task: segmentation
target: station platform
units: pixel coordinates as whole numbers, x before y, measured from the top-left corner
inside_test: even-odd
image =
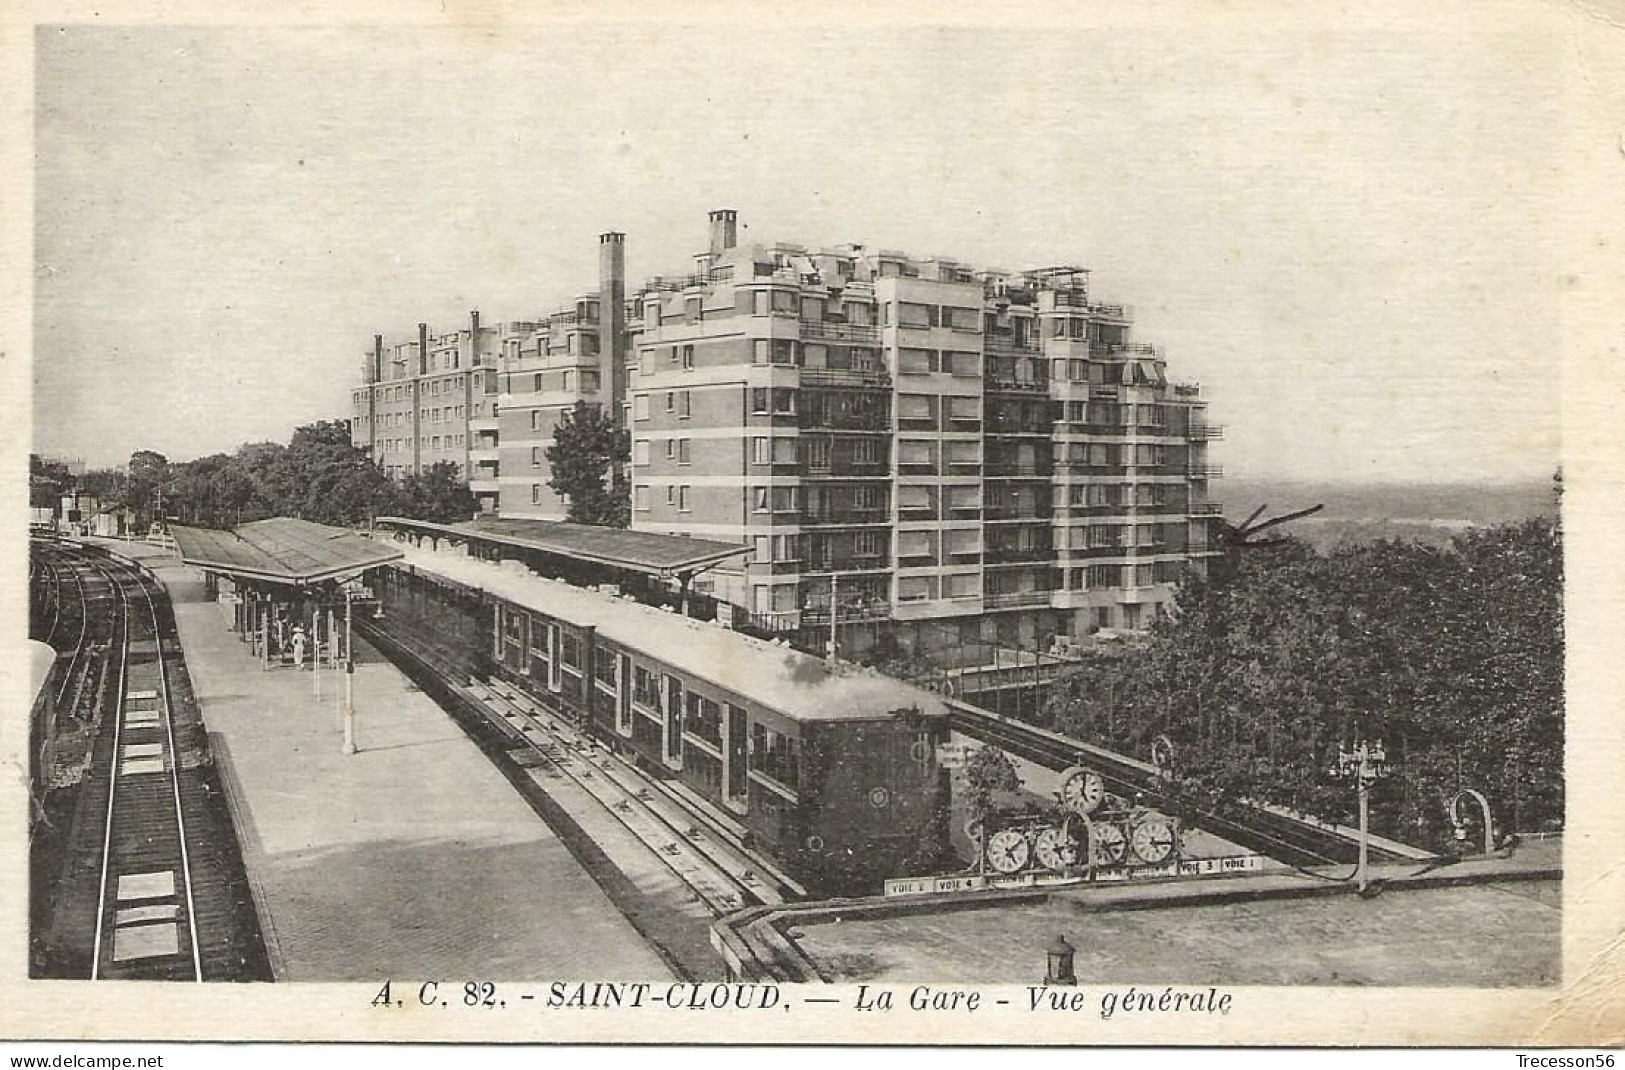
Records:
[[[310,669],[262,668],[248,646],[229,630],[229,617],[205,593],[201,574],[159,547],[94,539],[95,544],[144,562],[168,588],[190,675],[243,846],[245,863],[276,975],[282,981],[373,981],[382,978],[489,977],[519,981],[564,978],[652,981],[676,977],[561,841],[448,715],[384,658],[358,639],[354,690],[357,754],[345,755],[339,711],[343,674],[323,671],[319,698]]]

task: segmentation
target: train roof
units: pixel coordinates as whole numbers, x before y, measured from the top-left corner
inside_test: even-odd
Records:
[[[796,721],[870,720],[898,710],[916,709],[927,716],[945,716],[949,711],[937,695],[865,668],[831,662],[741,634],[719,624],[705,622],[624,599],[450,552],[407,547],[403,563],[581,626],[594,626],[600,636],[760,703]]]

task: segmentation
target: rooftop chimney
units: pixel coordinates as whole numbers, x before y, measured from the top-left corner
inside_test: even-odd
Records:
[[[626,319],[625,314],[625,233],[611,231],[600,234],[600,256],[599,319],[598,323],[600,382],[609,385],[610,399],[609,412],[616,425],[622,425],[627,372],[625,366]]]
[[[737,211],[732,209],[720,209],[709,212],[709,251],[714,256],[728,249],[734,248],[737,243]]]
[[[383,380],[383,336],[375,333],[372,356],[372,381],[378,382]]]
[[[426,323],[420,322],[418,326],[418,365],[417,374],[422,375],[427,373],[429,365],[428,348],[428,328]]]

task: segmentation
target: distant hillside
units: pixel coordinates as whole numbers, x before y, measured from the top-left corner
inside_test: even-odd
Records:
[[[1438,544],[1467,529],[1513,522],[1535,516],[1555,516],[1556,506],[1550,480],[1503,484],[1353,484],[1227,479],[1218,484],[1213,495],[1224,501],[1226,519],[1237,524],[1258,506],[1269,503],[1264,516],[1273,516],[1320,503],[1326,507],[1315,515],[1281,527],[1323,549],[1345,542],[1365,542],[1394,537]]]

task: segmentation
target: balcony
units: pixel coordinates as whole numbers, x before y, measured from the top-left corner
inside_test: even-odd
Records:
[[[1199,383],[1194,381],[1174,381],[1168,384],[1173,396],[1183,398],[1194,398],[1199,397],[1201,388]]]
[[[935,568],[939,564],[935,554],[923,554],[919,555],[898,556],[897,563],[897,568]]]
[[[1214,465],[1192,465],[1185,468],[1186,477],[1193,480],[1204,480],[1222,478],[1222,467]]]
[[[883,509],[847,509],[803,510],[800,515],[800,523],[804,526],[860,525],[875,524],[890,524],[889,510]]]
[[[1207,441],[1222,440],[1224,436],[1224,427],[1220,425],[1213,425],[1192,421],[1188,426],[1186,436],[1189,441]]]
[[[990,565],[1023,564],[1055,561],[1056,549],[1049,547],[1027,548],[1012,548],[993,546],[986,549],[985,562]]]
[[[839,608],[839,621],[843,623],[859,621],[882,620],[890,617],[892,608],[889,601],[874,599],[851,604],[843,602]],[[802,625],[827,626],[830,622],[830,613],[827,603],[820,605],[809,606],[802,614]]]
[[[984,512],[984,519],[990,522],[1013,522],[1024,521],[1030,523],[1048,522],[1052,516],[1051,510],[1037,511],[1035,507],[998,506],[988,506]]]
[[[849,413],[805,412],[801,414],[799,427],[804,432],[853,431],[888,433],[893,427],[888,413]]]
[[[995,422],[990,422],[985,433],[990,436],[1029,436],[1033,435],[1049,437],[1054,433],[1054,425],[1047,423],[1037,424]]]
[[[1223,503],[1206,501],[1190,503],[1188,507],[1188,516],[1223,516]]]
[[[1048,380],[1027,380],[1008,376],[987,374],[984,378],[984,390],[988,392],[996,392],[1043,396],[1048,394]]]
[[[1042,351],[1039,341],[1034,337],[1018,338],[1009,330],[996,329],[985,334],[985,349],[989,354],[1005,356],[1039,356]]]
[[[988,609],[997,609],[1033,606],[1048,606],[1051,592],[1047,589],[1015,592],[988,593],[983,596],[984,607]]]
[[[809,574],[840,574],[883,571],[889,571],[890,567],[889,555],[883,553],[837,557],[826,556],[810,558],[803,572]]]
[[[1127,323],[1132,321],[1134,316],[1134,307],[1118,304],[1091,302],[1086,291],[1074,289],[1075,290],[1054,290],[1055,307],[1081,310],[1091,316]]]
[[[933,522],[938,521],[938,512],[935,506],[916,508],[899,508],[897,515],[898,521],[906,523]]]
[[[843,478],[885,478],[890,476],[889,464],[883,461],[877,462],[861,462],[839,459],[832,460],[808,461],[802,464],[798,470],[802,475],[812,477]]]
[[[875,345],[879,344],[879,328],[872,326],[825,320],[802,320],[800,322],[802,339],[816,339]]]
[[[893,382],[889,373],[885,368],[851,368],[805,367],[801,368],[801,383],[806,386],[822,385],[880,389],[889,389]]]
[[[989,462],[986,466],[986,476],[1001,478],[1010,477],[1019,478],[1023,477],[1048,478],[1053,474],[1054,466],[1053,462]]]

